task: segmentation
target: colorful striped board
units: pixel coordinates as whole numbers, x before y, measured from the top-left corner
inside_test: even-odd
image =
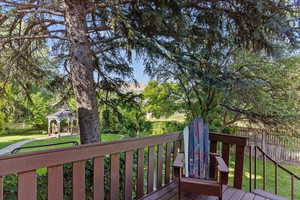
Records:
[[[183,133],[184,139],[185,161],[185,176],[197,178],[208,178],[209,150],[209,135],[208,125],[204,124],[202,118],[197,118],[188,126],[184,129]]]

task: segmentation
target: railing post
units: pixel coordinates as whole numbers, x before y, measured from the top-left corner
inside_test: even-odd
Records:
[[[263,154],[263,190],[265,190],[266,186],[266,162],[265,164],[266,160],[264,152]]]
[[[154,182],[154,165],[155,161],[154,154],[155,147],[153,146],[149,146],[148,151],[148,173],[147,177],[148,175],[147,189],[147,193],[151,193],[153,190],[154,184],[153,186]]]
[[[295,176],[291,175],[291,200],[294,200],[294,177]]]
[[[157,170],[156,185],[157,189],[160,189],[162,186],[162,180],[163,172],[162,174],[163,166],[163,145],[161,144],[159,144],[157,148]]]
[[[222,157],[227,166],[229,166],[229,160],[230,148],[230,144],[228,143],[222,143]],[[224,179],[223,179],[225,183],[228,183],[228,176],[224,176]]]
[[[137,170],[136,189],[136,196],[138,199],[142,197],[144,194],[144,148],[140,148],[139,150],[138,148],[138,155]]]
[[[23,172],[18,174],[18,184],[17,188],[18,194],[18,200],[36,200],[37,198],[37,177],[36,172],[35,170],[31,170],[33,171]]]
[[[171,168],[171,155],[172,147],[172,143],[168,143],[166,144],[165,159],[165,184],[168,184],[170,182]]]
[[[174,162],[178,154],[179,147],[180,145],[178,140],[176,141],[174,141],[173,144],[173,162]],[[174,173],[175,175],[174,170],[174,169],[172,166],[172,178],[174,179],[175,178]]]
[[[255,146],[254,149],[254,189],[258,188],[256,187],[257,185],[256,186],[257,182],[257,146]]]
[[[250,172],[249,181],[249,190],[251,193],[252,189],[252,147],[250,144],[249,149],[249,174]]]
[[[119,170],[120,164],[119,153],[115,153],[110,155],[110,190],[110,196],[111,200],[118,200],[119,198]]]
[[[210,159],[210,178],[215,178],[216,176],[216,160],[214,159]],[[217,151],[217,141],[211,141],[210,150],[211,153],[216,153]]]
[[[3,177],[0,176],[0,200],[3,200]]]
[[[63,199],[63,177],[63,165],[57,165],[59,166],[48,167],[48,199],[55,200]]]
[[[85,178],[85,160],[83,160],[79,161],[73,162],[73,166],[72,175],[73,175],[72,180],[72,199],[75,200],[80,200],[85,199]]]
[[[132,198],[132,174],[133,156],[133,152],[131,151],[127,151],[125,157],[125,178],[124,195],[124,200],[131,200]],[[96,199],[95,197],[94,199]]]
[[[275,163],[275,193],[277,196],[278,192],[278,165],[279,164]]]
[[[244,160],[245,146],[240,145],[236,145],[235,163],[234,180],[234,188],[240,189],[242,188],[243,174]]]

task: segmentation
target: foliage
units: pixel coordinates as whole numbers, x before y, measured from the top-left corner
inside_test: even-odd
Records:
[[[17,122],[20,117],[20,113],[24,110],[20,103],[20,99],[16,93],[15,89],[13,86],[13,84],[7,83],[2,83],[0,87],[2,88],[0,98],[0,130],[1,128],[3,133],[7,127],[5,127],[5,124],[13,120],[13,119]]]
[[[118,133],[124,135],[128,135],[133,137],[138,135],[144,132],[150,132],[151,128],[151,123],[146,122],[146,113],[143,109],[142,100],[142,96],[129,91],[120,93],[116,91],[109,92],[107,91],[105,96],[99,96],[100,108],[100,113],[102,117],[100,117],[102,126],[100,130],[104,133]]]
[[[53,108],[51,108],[51,103],[50,105],[51,100],[51,96],[47,94],[39,92],[32,95],[31,96],[32,102],[33,103],[28,106],[28,110],[30,111],[30,114],[28,118],[27,119],[28,124],[30,124],[36,127],[41,128],[47,128],[47,121],[48,123],[46,116],[53,111]]]
[[[157,118],[164,117],[169,117],[177,112],[180,112],[180,100],[180,94],[178,94],[179,90],[178,84],[166,82],[160,84],[156,81],[150,81],[147,86],[142,93],[146,100],[145,103],[145,110],[147,113],[151,113],[153,117]]]
[[[228,126],[238,121],[244,121],[268,126],[289,125],[295,124],[299,118],[299,92],[296,91],[299,84],[299,57],[277,58],[269,58],[265,56],[261,56],[241,49],[237,49],[226,56],[215,55],[208,58],[204,64],[199,58],[204,56],[200,54],[197,58],[192,57],[196,54],[187,56],[182,62],[181,58],[165,61],[153,71],[152,75],[163,80],[167,77],[174,81],[171,83],[166,82],[162,84],[155,82],[148,84],[156,92],[148,93],[147,97],[147,104],[153,104],[152,108],[163,112],[168,107],[174,106],[181,107],[186,114],[187,119],[190,120],[198,116],[202,116],[214,129],[219,128],[222,130]],[[158,95],[160,91],[165,91],[164,96]],[[170,103],[166,97],[174,97]]]

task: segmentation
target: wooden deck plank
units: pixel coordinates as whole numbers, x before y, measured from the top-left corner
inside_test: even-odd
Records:
[[[246,192],[241,190],[236,190],[236,191],[232,197],[232,199],[236,200],[240,200],[245,196]]]
[[[288,199],[275,195],[270,193],[259,189],[257,189],[252,192],[255,194],[261,196],[268,199],[275,200],[286,200]]]
[[[234,189],[235,188],[228,187],[228,190],[227,188],[223,194],[223,200],[229,200],[233,199],[233,197],[238,190]]]
[[[258,195],[257,195],[253,193],[243,191],[238,189],[225,186],[223,190],[223,200],[271,200]],[[177,186],[173,183],[171,183],[168,187],[164,187],[160,190],[154,192],[145,198],[141,198],[144,200],[153,200],[158,198],[158,196],[160,200],[178,200]],[[218,197],[201,195],[189,193],[186,193],[182,195],[181,200],[218,200]]]
[[[254,199],[252,200],[268,200],[258,195],[255,195]]]
[[[142,200],[152,200],[163,199],[161,198],[168,200],[173,200],[174,195],[176,195],[177,191],[177,185],[173,182],[171,183],[166,185],[162,187],[161,188],[161,189],[155,191],[139,199]],[[166,194],[171,193],[170,198],[163,198]]]
[[[255,196],[253,193],[248,192],[247,191],[241,200],[253,200]]]

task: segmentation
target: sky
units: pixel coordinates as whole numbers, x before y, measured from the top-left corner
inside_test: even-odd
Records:
[[[138,59],[135,59],[133,63],[134,75],[135,79],[140,83],[146,83],[150,81],[150,77],[146,74],[144,73],[144,69],[143,62]]]

